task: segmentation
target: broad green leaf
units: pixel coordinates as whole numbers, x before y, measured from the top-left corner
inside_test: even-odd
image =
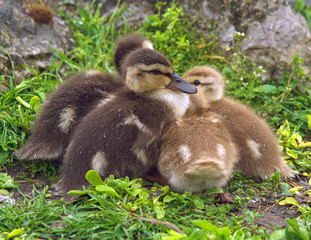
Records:
[[[279,170],[273,174],[271,178],[271,180],[275,181],[279,181],[280,179],[280,170]]]
[[[230,68],[226,67],[224,67],[222,71],[222,73],[226,78],[230,78],[232,74],[232,70]]]
[[[287,155],[288,155],[293,158],[296,159],[298,159],[298,153],[295,151],[291,149],[287,148],[286,151]]]
[[[297,206],[298,205],[299,205],[297,201],[292,197],[286,197],[285,200],[280,201],[279,204],[280,205],[286,205],[288,204]]]
[[[270,237],[270,240],[282,240],[286,239],[285,233],[285,229],[281,229],[283,230],[278,230],[273,232]]]
[[[164,207],[162,207],[158,205],[157,204],[154,208],[155,211],[157,215],[157,219],[161,219],[165,216],[165,212],[163,208]]]
[[[311,209],[309,206],[302,206],[292,197],[286,197],[285,200],[279,202],[280,205],[284,205],[288,204],[292,205],[297,206],[299,211],[303,213],[309,212]]]
[[[171,229],[167,231],[170,236],[164,236],[163,235],[162,240],[175,240],[182,239],[185,235],[182,234],[175,231]]]
[[[192,223],[196,226],[211,233],[219,233],[220,231],[220,229],[216,226],[212,224],[205,220],[204,220],[196,219],[198,220],[193,220]]]
[[[296,143],[297,134],[293,133],[288,140],[288,143],[296,148],[298,147],[297,142]]]
[[[292,193],[288,190],[292,188],[291,187],[288,183],[282,182],[279,183],[283,191],[282,195],[283,194],[285,196],[290,196],[294,194]]]
[[[217,187],[212,187],[214,188],[207,189],[206,192],[208,194],[224,193],[223,192],[223,190],[221,188]]]
[[[1,189],[0,187],[0,195],[4,196],[8,196],[9,195],[9,191],[5,190],[7,189]]]
[[[193,198],[193,202],[198,209],[203,209],[204,207],[204,203],[199,197],[195,196]]]
[[[86,174],[86,176],[85,176],[87,180],[88,180],[91,185],[95,186],[100,185],[104,185],[104,183],[98,173],[94,170],[89,170]]]
[[[294,193],[299,190],[303,188],[301,186],[297,186],[288,190],[292,193]]]
[[[96,188],[97,191],[106,193],[107,194],[114,196],[118,198],[122,198],[121,197],[115,190],[115,189],[108,186],[102,185],[97,185]]]
[[[299,223],[297,219],[286,219],[286,221],[291,228],[297,233],[299,232]]]
[[[163,202],[168,203],[176,199],[176,198],[168,194],[163,198]]]
[[[31,108],[37,113],[38,113],[40,108],[41,102],[39,97],[37,96],[35,96],[31,98],[30,103]]]
[[[220,235],[224,237],[222,238],[229,239],[231,235],[231,230],[227,227],[223,227],[221,230],[221,231]]]
[[[243,229],[240,229],[236,231],[233,236],[233,240],[243,240],[244,238],[244,234],[242,230]]]
[[[267,84],[263,85],[264,94],[265,93],[275,93],[277,89],[277,87],[273,85],[270,85]]]

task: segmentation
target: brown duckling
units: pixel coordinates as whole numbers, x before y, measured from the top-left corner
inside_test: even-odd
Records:
[[[101,176],[106,177],[112,174],[116,177],[141,177],[156,165],[159,153],[158,144],[163,130],[167,125],[183,116],[189,106],[189,97],[186,93],[195,93],[196,89],[176,74],[172,65],[164,55],[151,49],[139,49],[132,52],[126,57],[121,66],[122,77],[126,87],[119,91],[117,95],[110,101],[99,105],[81,120],[74,133],[67,149],[61,171],[61,178],[58,184],[58,189],[65,192],[71,189],[80,189],[88,184],[85,178],[86,172],[91,169],[96,170]]]
[[[175,191],[180,192],[189,191],[195,193],[215,187],[224,187],[232,175],[233,168],[237,160],[237,151],[230,134],[219,115],[214,113],[206,113],[200,116],[196,116],[188,117],[173,123],[164,131],[161,141],[160,155],[158,163],[158,169],[161,176],[165,178],[167,182]],[[219,194],[220,202],[233,202],[225,193]]]
[[[62,157],[69,142],[70,136],[80,119],[88,113],[92,107],[99,103],[103,99],[107,100],[124,84],[116,77],[112,77],[107,74],[96,71],[86,71],[88,72],[81,73],[70,78],[56,89],[54,93],[50,95],[46,102],[44,103],[40,112],[35,121],[30,138],[26,144],[14,153],[18,157],[21,159],[29,159],[56,160]]]
[[[140,48],[145,48],[154,49],[153,46],[152,42],[148,40],[145,36],[137,34],[130,34],[118,41],[114,54],[114,62],[116,69],[119,74],[121,74],[121,69],[122,63],[125,58],[126,55],[130,52]]]
[[[58,87],[54,93],[50,95],[38,116],[33,127],[31,136],[27,143],[20,149],[15,152],[15,155],[21,159],[39,159],[46,160],[57,159],[61,159],[69,143],[70,136],[81,118],[85,116],[90,110],[100,102],[105,102],[110,100],[114,95],[124,84],[118,76],[109,76],[108,74],[91,70],[74,76],[70,78],[63,84]],[[120,67],[124,57],[132,51],[139,48],[153,48],[151,42],[141,35],[130,35],[119,41],[114,54],[114,58],[116,67],[120,72]]]
[[[280,170],[281,179],[293,178],[296,172],[291,169],[282,158],[275,135],[272,130],[264,120],[258,116],[250,109],[243,104],[236,101],[228,97],[223,96],[224,81],[220,73],[209,67],[204,66],[192,69],[183,75],[183,78],[197,87],[198,91],[204,95],[206,100],[210,106],[207,112],[213,112],[218,114],[223,117],[225,126],[229,131],[238,150],[239,160],[236,165],[236,169],[245,175],[251,176],[251,175],[259,177],[263,179],[271,177],[276,171]]]

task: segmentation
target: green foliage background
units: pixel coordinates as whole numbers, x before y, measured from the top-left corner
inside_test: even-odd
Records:
[[[31,196],[24,196],[24,201],[17,203],[0,203],[0,237],[7,239],[13,238],[22,239],[44,238],[51,239],[85,238],[96,239],[134,239],[138,236],[146,239],[268,239],[270,234],[267,229],[259,228],[254,224],[254,219],[263,215],[244,207],[256,193],[265,190],[278,192],[281,203],[295,206],[301,215],[299,219],[288,219],[289,226],[282,230],[276,230],[270,239],[310,239],[310,208],[301,205],[295,200],[296,194],[287,183],[280,183],[278,174],[263,183],[235,174],[231,183],[226,189],[235,195],[235,205],[216,205],[211,193],[219,191],[218,188],[197,196],[190,193],[179,194],[171,192],[169,188],[155,185],[151,187],[141,179],[115,179],[111,176],[103,181],[92,171],[86,175],[92,186],[83,192],[75,191],[74,194],[88,194],[90,199],[82,198],[78,204],[68,204],[61,201],[48,201],[52,193],[47,185],[42,192],[35,187]],[[304,61],[297,56],[292,60],[293,72],[284,72],[284,77],[275,81],[261,81],[261,73],[266,70],[252,63],[240,53],[239,45],[244,39],[243,33],[234,34],[235,44],[226,54],[222,53],[215,33],[216,23],[208,23],[209,31],[203,34],[197,31],[196,22],[185,18],[182,8],[174,1],[163,11],[164,3],[157,2],[158,13],[149,17],[136,31],[145,35],[154,43],[155,48],[164,53],[172,62],[177,72],[181,75],[193,66],[208,65],[218,69],[226,77],[227,85],[226,94],[231,96],[252,107],[257,113],[265,118],[279,136],[279,143],[290,166],[309,177],[311,164],[310,150],[311,144],[305,138],[310,135],[311,121],[311,92],[306,88],[307,94],[301,94],[296,88],[309,80],[300,64]],[[110,18],[106,19],[100,15],[101,4],[92,4],[87,8],[77,7],[79,18],[59,13],[72,28],[76,46],[66,55],[54,48],[55,58],[48,69],[41,73],[38,69],[29,69],[34,73],[34,77],[24,80],[19,86],[15,84],[14,73],[10,76],[0,75],[0,81],[7,81],[8,90],[0,94],[0,147],[0,166],[4,168],[9,165],[22,164],[29,173],[17,177],[29,180],[38,173],[55,182],[58,177],[57,167],[54,163],[17,162],[11,154],[26,142],[34,119],[47,95],[57,87],[63,80],[59,70],[66,65],[68,75],[89,69],[108,71],[114,68],[111,61],[116,39],[121,37],[132,31],[127,25],[124,15],[125,7],[119,4]],[[20,191],[17,183],[8,175],[0,173],[0,195],[11,197],[15,191]],[[296,7],[306,18],[310,25],[310,9],[303,0],[297,1]],[[125,21],[122,29],[116,29],[117,22],[121,20]],[[166,223],[179,227],[185,233],[179,233]],[[162,225],[153,220],[163,221]]]

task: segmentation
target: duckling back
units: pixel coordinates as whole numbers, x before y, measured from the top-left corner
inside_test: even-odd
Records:
[[[253,175],[263,178],[271,177],[279,169],[282,179],[293,178],[296,172],[290,169],[288,165],[283,161],[275,135],[272,130],[265,121],[265,120],[256,115],[257,114],[243,104],[236,101],[228,97],[223,97],[224,81],[220,73],[213,69],[208,67],[199,67],[191,70],[182,76],[188,81],[197,86],[198,92],[203,94],[209,106],[208,111],[216,113],[224,118],[224,123],[229,131],[238,149],[239,156],[239,160],[236,165],[236,169],[246,175]]]
[[[43,104],[42,108],[35,121],[30,138],[24,146],[15,152],[15,155],[22,159],[40,159],[44,160],[53,159],[58,159],[62,157],[69,142],[70,137],[80,119],[84,116],[103,99],[109,99],[123,84],[119,81],[117,77],[112,77],[107,74],[96,71],[88,71],[74,76],[69,79],[57,88],[57,90],[48,97],[47,101]]]
[[[246,175],[250,176],[252,175],[257,176],[263,179],[271,177],[276,171],[280,170],[281,179],[285,180],[289,178],[293,178],[296,173],[286,164],[282,157],[277,141],[276,137],[273,131],[265,121],[254,113],[254,112],[244,105],[228,97],[223,98],[210,104],[210,108],[209,110],[217,113],[226,119],[226,123],[232,136],[233,136],[238,147],[240,157],[236,166],[237,170]]]
[[[228,131],[222,121],[221,117],[216,114],[212,113],[199,117],[196,116],[182,119],[182,120],[171,124],[164,132],[162,136],[160,154],[158,165],[159,172],[168,180],[169,185],[178,192],[190,191],[196,193],[206,189],[211,188],[216,186],[223,187],[231,177],[234,165],[237,160],[237,154],[235,146]]]

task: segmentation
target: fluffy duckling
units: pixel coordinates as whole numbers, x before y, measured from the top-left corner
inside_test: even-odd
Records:
[[[26,144],[14,153],[18,157],[21,159],[36,159],[49,160],[58,159],[62,157],[69,142],[70,136],[80,119],[88,113],[92,107],[99,103],[102,99],[106,99],[107,102],[111,94],[117,91],[124,84],[116,77],[112,77],[107,74],[96,71],[86,71],[88,72],[81,73],[70,78],[63,84],[58,87],[54,93],[50,95],[46,102],[44,103],[40,112],[35,121],[30,138]]]
[[[237,151],[229,132],[223,122],[221,117],[217,114],[212,113],[184,118],[180,121],[171,124],[164,132],[162,136],[161,143],[160,155],[158,163],[158,170],[162,177],[166,178],[168,183],[175,191],[180,192],[189,191],[195,193],[217,186],[222,187],[227,183],[231,176],[235,164],[237,160]],[[220,202],[233,202],[225,193],[219,194]]]
[[[121,68],[123,61],[128,53],[137,49],[142,48],[154,49],[153,46],[152,42],[147,39],[142,35],[136,34],[132,34],[128,35],[124,38],[118,41],[117,46],[115,50],[114,57],[114,62],[116,69],[119,74],[121,74]]]
[[[91,169],[96,170],[101,176],[106,177],[112,174],[116,177],[141,177],[156,165],[159,153],[158,144],[163,130],[167,125],[183,116],[189,106],[189,95],[183,93],[196,93],[196,88],[185,81],[175,73],[174,68],[166,57],[157,51],[149,49],[139,49],[128,54],[121,67],[122,77],[126,85],[111,101],[100,104],[81,120],[74,133],[66,152],[61,172],[61,178],[58,184],[58,190],[65,192],[71,189],[80,189],[88,184],[85,178],[86,172]]]
[[[210,107],[207,111],[216,113],[223,117],[225,125],[229,131],[238,150],[239,160],[236,165],[237,170],[246,175],[253,175],[262,178],[262,179],[269,178],[278,170],[280,170],[281,179],[285,180],[289,178],[293,178],[296,173],[288,166],[282,158],[281,155],[276,138],[272,130],[265,121],[244,105],[228,97],[223,97],[224,82],[221,74],[211,68],[203,66],[192,69],[182,76],[183,78],[197,87],[198,91],[204,95]]]
[[[107,74],[96,71],[88,71],[74,76],[67,80],[64,84],[60,85],[56,91],[51,95],[43,106],[35,122],[30,139],[23,147],[15,152],[15,155],[21,159],[39,159],[43,160],[60,159],[63,155],[69,143],[70,136],[81,118],[85,116],[89,111],[101,101],[109,101],[111,98],[124,84],[117,76],[112,77]],[[114,55],[115,65],[120,74],[121,64],[126,55],[138,48],[149,48],[153,49],[152,43],[141,35],[129,35],[118,42]]]

